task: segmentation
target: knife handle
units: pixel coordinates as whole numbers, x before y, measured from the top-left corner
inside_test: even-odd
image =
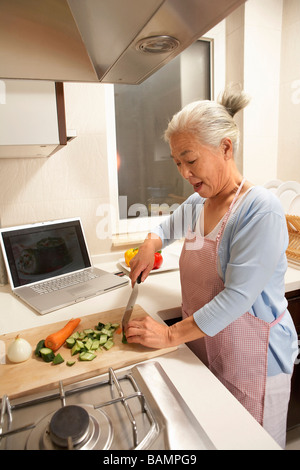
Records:
[[[139,285],[141,282],[141,280],[142,272],[141,272],[138,277],[136,281]]]

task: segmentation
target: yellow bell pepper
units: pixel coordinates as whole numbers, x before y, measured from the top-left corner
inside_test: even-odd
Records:
[[[125,253],[125,261],[128,267],[129,265],[130,267],[130,261],[138,252],[138,248],[130,248],[132,249],[128,249]]]

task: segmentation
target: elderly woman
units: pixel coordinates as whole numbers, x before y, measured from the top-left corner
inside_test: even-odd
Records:
[[[284,286],[284,276],[287,266],[285,252],[288,242],[285,216],[279,201],[271,192],[261,187],[254,186],[241,175],[236,166],[234,156],[238,147],[239,131],[232,117],[249,103],[244,92],[233,93],[227,90],[219,102],[201,101],[188,105],[173,117],[164,135],[170,146],[172,158],[182,176],[193,186],[194,192],[170,217],[148,236],[131,262],[131,279],[133,285],[142,271],[142,282],[146,279],[153,265],[154,253],[180,237],[185,237],[180,260],[180,274],[182,293],[182,321],[169,327],[158,323],[149,317],[129,322],[126,334],[129,343],[139,343],[149,347],[158,348],[188,343],[191,348],[229,390],[281,446],[285,446],[287,408],[290,394],[290,383],[294,360],[297,353],[297,335],[287,307]]]

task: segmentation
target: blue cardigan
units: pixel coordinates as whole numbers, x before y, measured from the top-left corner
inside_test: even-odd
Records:
[[[287,267],[287,262],[285,253],[288,243],[288,235],[284,211],[279,200],[271,191],[259,186],[254,186],[244,197],[236,211],[232,213],[226,225],[219,247],[218,255],[222,279],[225,287],[215,298],[194,313],[195,322],[206,335],[213,336],[219,332],[240,316],[247,312],[269,323],[275,320],[287,307],[287,301],[285,297],[284,277]],[[288,310],[283,319],[278,324],[271,328],[268,353],[268,376],[275,375],[281,373],[292,373],[294,362],[298,352],[298,337],[291,317]],[[177,239],[182,239],[185,235],[188,227],[194,229],[205,200],[195,192],[165,221],[153,231],[162,238],[163,248]]]

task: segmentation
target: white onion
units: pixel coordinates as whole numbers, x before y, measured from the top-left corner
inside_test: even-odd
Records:
[[[18,336],[17,336],[13,342],[8,346],[7,355],[8,359],[12,362],[17,363],[26,361],[31,356],[32,352],[32,348],[30,344],[24,339]]]

